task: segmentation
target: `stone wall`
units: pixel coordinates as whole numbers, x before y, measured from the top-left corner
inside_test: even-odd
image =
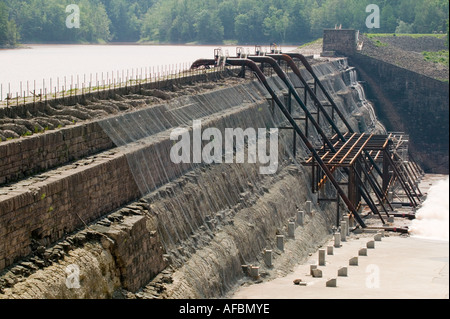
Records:
[[[357,41],[357,31],[352,29],[347,30],[345,29],[325,29],[323,36],[323,52],[331,51],[335,51],[339,54],[348,55],[352,55],[356,51]]]
[[[365,88],[369,100],[373,101],[379,118],[389,131],[407,133],[410,137],[411,153],[427,173],[449,174],[449,88],[448,83],[433,79],[362,54],[355,54],[348,59],[350,64],[356,67],[361,80],[366,82]]]
[[[0,143],[0,185],[13,182],[64,164],[114,147],[113,143],[96,122],[80,124],[73,127],[63,128],[59,130],[22,138],[18,141],[13,140],[6,142]]]
[[[225,72],[216,71],[210,73],[196,74],[165,81],[148,83],[124,88],[107,90],[88,94],[80,95],[21,105],[13,105],[7,108],[0,108],[0,119],[27,119],[45,116],[44,120],[55,123],[62,123],[53,131],[48,131],[7,141],[0,141],[0,185],[14,182],[27,177],[111,148],[115,146],[102,128],[94,118],[83,120],[71,116],[82,123],[65,127],[61,127],[64,122],[51,118],[53,114],[54,118],[59,117],[53,113],[61,110],[65,106],[67,107],[61,117],[73,114],[89,117],[103,110],[103,115],[113,116],[115,114],[106,114],[107,106],[98,108],[96,113],[92,109],[92,114],[80,112],[72,107],[80,103],[84,105],[91,102],[111,99],[114,101],[120,95],[142,94],[143,98],[150,98],[159,94],[164,95],[164,99],[169,99],[170,95],[158,90],[172,87],[176,85],[188,85],[193,83],[210,82],[228,76]],[[128,100],[130,111],[138,101],[130,102]],[[28,121],[27,126],[33,126],[32,121]],[[119,98],[116,104],[120,104],[123,99]],[[35,128],[31,128],[30,133],[34,133]]]
[[[294,220],[298,209],[304,209],[305,201],[312,198],[307,170],[293,164],[288,151],[292,146],[292,132],[284,134],[279,174],[262,176],[255,165],[226,165],[174,166],[168,152],[173,144],[166,130],[137,141],[129,143],[126,148],[115,148],[3,188],[4,193],[0,194],[0,270],[6,267],[0,279],[0,297],[107,298],[114,297],[121,288],[135,293],[140,287],[146,297],[189,298],[221,297],[243,274],[241,266],[245,263],[262,263],[262,249],[276,249],[275,236],[287,233],[287,222]],[[248,127],[271,127],[278,124],[278,111],[269,108],[264,92],[257,92],[258,86],[253,83],[248,87],[239,86],[241,97],[231,96],[219,90],[209,97],[201,97],[215,105],[219,96],[240,101],[239,105],[208,113],[202,124],[203,128]],[[315,213],[306,218],[307,224],[286,254],[277,250],[279,266],[274,272],[287,271],[326,240],[336,220],[334,204],[323,203],[320,207],[314,204]],[[143,198],[130,167],[131,157],[158,160],[148,161],[157,189]],[[64,283],[67,276],[64,268],[74,263],[81,267],[82,289],[68,290]],[[258,103],[248,103],[251,94],[259,97]],[[172,267],[163,271],[168,259]],[[358,110],[348,109],[347,113],[352,114]],[[37,288],[28,290],[30,283]],[[336,78],[341,79],[341,74],[333,74]]]
[[[84,164],[61,167],[34,179],[17,183],[6,192],[0,194],[0,270],[10,265],[19,259],[31,253],[31,246],[32,240],[40,241],[45,244],[53,243],[62,238],[64,234],[71,233],[80,227],[133,200],[139,198],[141,194],[129,166],[129,157],[142,159],[158,157],[158,161],[148,161],[150,177],[156,187],[164,184],[191,168],[191,165],[184,164],[176,165],[170,160],[170,150],[174,143],[169,138],[170,132],[162,132],[132,146],[128,146],[126,152],[116,149],[83,160]],[[251,125],[256,107],[265,107],[267,102],[259,106],[255,105],[241,109],[233,110],[226,116],[216,117],[204,122],[204,127],[223,127],[226,121],[241,123],[243,127]],[[30,184],[31,188],[26,186]]]

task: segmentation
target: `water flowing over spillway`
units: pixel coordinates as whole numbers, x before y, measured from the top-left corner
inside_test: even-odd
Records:
[[[142,106],[96,121],[101,129],[114,144],[115,148],[92,156],[89,160],[57,173],[64,176],[85,166],[95,171],[97,165],[103,176],[108,177],[117,186],[102,194],[94,203],[128,194],[128,203],[100,216],[83,231],[70,236],[56,251],[67,257],[30,275],[29,280],[36,281],[40,291],[33,291],[33,296],[99,298],[125,296],[156,298],[216,298],[225,296],[244,276],[243,267],[259,266],[262,273],[269,277],[287,273],[331,236],[336,220],[335,204],[310,202],[315,213],[306,216],[301,231],[294,240],[288,238],[289,225],[315,196],[310,187],[311,175],[300,163],[310,155],[307,148],[299,139],[294,139],[292,130],[280,130],[275,174],[261,174],[260,169],[268,163],[251,162],[237,163],[236,159],[250,150],[262,146],[266,157],[271,145],[267,140],[270,130],[285,126],[286,122],[279,110],[271,105],[268,95],[262,84],[252,78],[221,86],[211,85],[210,91],[166,99],[164,90],[143,88],[139,93],[116,98],[122,103],[137,104]],[[377,122],[352,69],[347,66],[346,58],[316,63],[314,69],[356,132],[384,133],[382,125]],[[230,153],[224,151],[210,163],[174,163],[172,150],[177,141],[170,138],[173,132],[180,129],[192,137],[195,121],[201,121],[203,131],[215,128],[225,137],[226,128],[264,129],[267,134],[256,141],[237,135],[244,143],[231,143],[234,147]],[[66,267],[73,264],[78,265],[84,271],[82,288],[67,291],[65,287]],[[6,296],[21,296],[27,292],[27,279],[4,289]],[[280,77],[272,76],[267,81],[281,99],[288,91]],[[275,251],[274,268],[265,266],[262,253],[269,250]],[[309,127],[310,138],[315,147],[321,147],[321,139],[315,127]],[[284,252],[277,247],[276,236],[285,236],[288,249]],[[95,183],[99,176],[87,175],[77,181],[92,180],[92,193],[99,192]],[[155,95],[166,101],[157,104],[148,102]],[[298,105],[293,101],[294,114],[301,116]],[[224,159],[232,154],[234,163],[224,163]],[[315,110],[314,101],[308,101],[307,108]],[[175,93],[181,88],[174,84],[169,90]],[[48,256],[58,255],[53,249],[45,252]],[[289,73],[292,82],[298,86],[298,79]],[[296,143],[297,155],[292,154],[293,143]],[[58,283],[52,286],[51,276],[57,278]],[[209,136],[202,145],[215,140]],[[324,191],[334,195],[334,189],[328,188]],[[312,80],[303,69],[305,80]],[[331,133],[330,127],[323,127],[327,133]],[[49,194],[41,194],[42,202]],[[74,193],[83,191],[74,187]]]
[[[449,241],[449,178],[448,176],[444,179],[442,179],[433,184],[429,191],[427,198],[423,205],[417,212],[417,219],[412,222],[410,233],[414,236],[422,238],[426,238],[440,240]]]

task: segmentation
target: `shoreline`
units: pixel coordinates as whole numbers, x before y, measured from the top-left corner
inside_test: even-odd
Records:
[[[34,46],[156,46],[179,47],[243,47],[252,47],[256,46],[267,47],[271,45],[266,43],[262,44],[200,44],[188,43],[184,44],[176,43],[170,44],[172,43],[151,43],[129,42],[110,42],[108,43],[24,43],[19,45],[15,47],[0,47],[0,51],[1,50],[29,49]],[[296,44],[280,44],[279,47],[292,47],[299,48],[300,45]]]

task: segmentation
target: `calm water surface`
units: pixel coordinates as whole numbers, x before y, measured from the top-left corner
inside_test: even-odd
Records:
[[[187,66],[199,58],[213,58],[214,50],[219,46],[155,46],[133,45],[30,45],[26,48],[14,50],[0,50],[0,84],[4,99],[10,87],[10,91],[15,97],[17,92],[27,91],[27,81],[29,90],[33,90],[35,84],[37,92],[45,85],[49,91],[51,78],[52,90],[56,87],[58,82],[62,86],[66,76],[66,85],[70,86],[73,77],[74,84],[83,82],[85,77],[89,83],[92,73],[93,82],[97,76],[100,80],[102,72],[105,80],[113,74],[115,79],[123,74],[143,74],[162,69],[169,65],[173,67],[175,65],[179,68]],[[235,56],[237,46],[221,46],[224,52],[228,51],[230,56]],[[283,51],[291,51],[296,47],[282,47]],[[254,53],[254,47],[244,47],[244,49]],[[22,82],[22,90],[20,90],[20,82]]]

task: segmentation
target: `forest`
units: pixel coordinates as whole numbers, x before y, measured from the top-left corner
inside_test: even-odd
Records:
[[[338,26],[357,29],[365,33],[448,33],[449,1],[445,0],[259,0],[0,0],[0,46],[13,46],[18,43],[91,43],[128,42],[188,44],[265,44],[272,42],[283,44],[300,44],[321,37],[323,29]],[[366,20],[370,13],[366,12],[368,4],[377,4],[380,9],[380,28],[367,29]],[[76,4],[79,8],[79,27],[69,28],[66,23],[70,13],[65,11],[69,4]]]

